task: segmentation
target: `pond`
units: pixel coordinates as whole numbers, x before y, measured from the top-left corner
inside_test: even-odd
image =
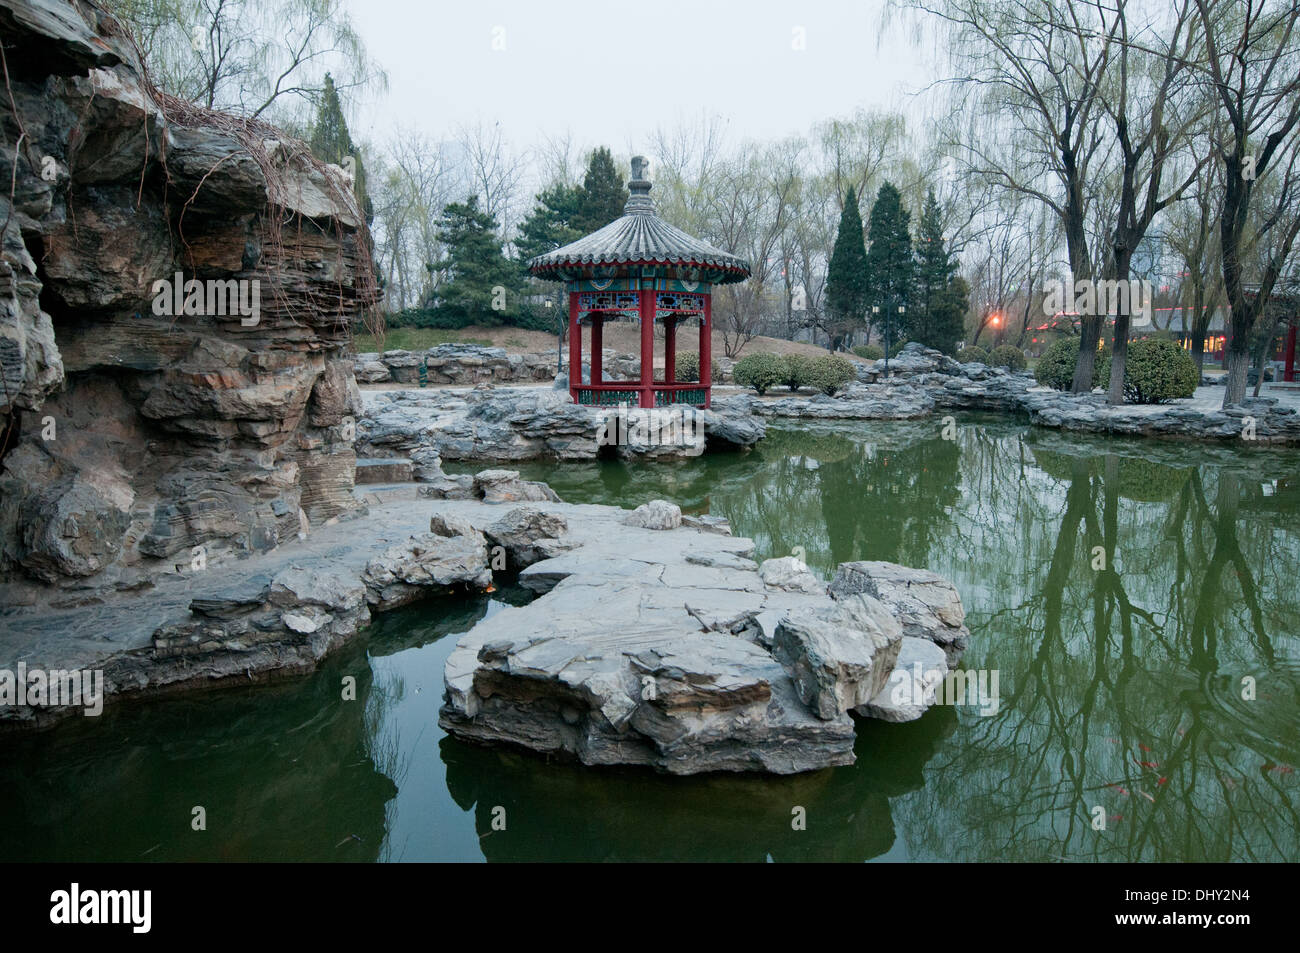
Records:
[[[798,553],[824,578],[843,560],[880,559],[933,569],[957,583],[973,635],[962,668],[999,672],[998,710],[939,706],[911,725],[859,721],[856,765],[788,778],[748,776],[664,777],[640,770],[587,769],[515,751],[474,748],[446,737],[437,724],[444,661],[460,631],[524,593],[507,587],[487,598],[433,602],[378,618],[367,636],[311,676],[279,685],[128,705],[39,734],[0,738],[0,860],[904,860],[1300,861],[1300,453],[1061,435],[999,417],[965,416],[946,440],[939,421],[776,426],[754,452],[656,464],[533,464],[519,466],[527,478],[548,480],[566,501],[632,505],[657,497],[730,519],[734,533],[754,538],[760,558]],[[792,808],[806,809],[807,830],[792,830]],[[191,830],[196,806],[206,810],[206,831]],[[356,701],[342,699],[346,677],[356,679]]]

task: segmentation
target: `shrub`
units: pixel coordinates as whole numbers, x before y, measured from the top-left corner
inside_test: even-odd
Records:
[[[957,353],[956,358],[960,363],[970,363],[975,362],[985,364],[989,363],[989,352],[980,346],[972,345],[963,348]]]
[[[736,384],[754,389],[759,395],[763,395],[769,388],[781,382],[785,375],[785,362],[780,356],[769,353],[755,353],[742,358],[733,366],[732,375]]]
[[[1174,341],[1154,338],[1140,338],[1129,342],[1124,378],[1123,392],[1126,402],[1141,404],[1152,404],[1192,396],[1199,382],[1195,364],[1190,354]],[[1097,385],[1103,388],[1109,388],[1111,364],[1107,361],[1104,368],[1098,368]]]
[[[801,354],[789,354],[783,357],[783,374],[781,382],[792,391],[796,391],[801,387],[811,383],[810,376],[813,359]]]
[[[994,367],[1005,367],[1013,371],[1022,370],[1028,365],[1024,354],[1017,346],[1007,344],[996,347],[989,355],[988,364]]]
[[[871,344],[855,346],[851,351],[857,356],[866,360],[878,360],[884,358],[884,349],[879,345]]]
[[[1040,360],[1035,369],[1035,376],[1039,384],[1063,391],[1070,390],[1078,355],[1080,342],[1078,338],[1064,338],[1051,345]],[[1098,354],[1094,363],[1092,387],[1098,386],[1104,369],[1108,379],[1111,351],[1107,346]]]
[[[677,353],[675,363],[675,378],[677,382],[693,382],[699,380],[699,354],[695,351],[683,351]],[[711,383],[718,383],[721,379],[721,369],[717,359],[711,357]]]
[[[827,395],[834,395],[843,385],[856,378],[855,368],[848,359],[835,355],[814,358],[809,365],[809,379],[807,383]]]

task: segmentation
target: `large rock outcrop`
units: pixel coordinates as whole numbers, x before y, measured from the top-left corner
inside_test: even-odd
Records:
[[[346,350],[349,323],[376,297],[364,221],[342,171],[314,160],[304,146],[264,124],[243,122],[183,104],[152,89],[122,28],[98,5],[84,0],[0,0],[12,102],[0,109],[0,176],[14,183],[12,197],[0,196],[0,554],[0,578],[105,589],[235,552],[266,551],[351,507],[359,396]]]
[[[960,624],[960,599],[950,605],[945,592],[952,586],[933,574],[916,575],[916,597],[904,593],[916,570],[875,562],[830,592],[805,567],[777,559],[755,564],[753,543],[710,528],[635,520],[607,507],[540,503],[505,516],[512,534],[544,543],[517,560],[520,584],[541,594],[533,603],[492,613],[461,637],[445,664],[446,695],[439,721],[451,734],[474,743],[514,745],[595,765],[644,765],[677,775],[716,771],[761,771],[785,775],[853,762],[854,723],[850,714],[900,721],[916,718],[936,699],[931,680],[947,671],[942,652],[929,640],[907,652],[908,670],[898,671],[907,631],[925,632],[925,606]],[[929,665],[921,694],[893,692],[895,682],[911,678],[916,661]],[[953,632],[933,631],[958,652]],[[488,528],[487,539],[504,538],[501,528]]]

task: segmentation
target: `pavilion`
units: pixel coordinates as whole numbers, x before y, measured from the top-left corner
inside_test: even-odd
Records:
[[[627,404],[645,409],[681,403],[709,407],[711,386],[711,287],[741,281],[751,274],[747,262],[698,240],[659,218],[649,194],[652,185],[646,177],[646,159],[638,155],[632,159],[632,176],[623,216],[603,228],[558,249],[529,260],[529,271],[538,278],[565,282],[569,299],[569,374],[571,395],[576,403],[594,405]],[[640,381],[604,381],[602,369],[602,338],[605,319],[636,316],[640,331]],[[678,326],[692,321],[699,324],[699,381],[676,381],[676,343]],[[654,380],[655,321],[663,326],[665,344],[663,381]],[[590,326],[590,380],[584,383],[582,372],[582,325]]]

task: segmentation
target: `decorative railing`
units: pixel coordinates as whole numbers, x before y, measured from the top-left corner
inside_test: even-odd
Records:
[[[582,385],[575,388],[576,392],[576,402],[581,405],[600,406],[609,406],[623,404],[638,406],[639,391],[634,389],[598,387],[593,387],[589,385]]]
[[[604,383],[597,385],[586,384],[571,385],[577,404],[588,406],[615,406],[626,403],[629,407],[640,407],[643,390],[640,386],[628,386],[636,382],[621,382],[616,384]],[[703,407],[708,403],[708,389],[695,384],[667,384],[657,382],[651,386],[654,394],[654,406],[663,407],[679,404]]]
[[[687,388],[655,389],[655,405],[661,407],[676,404],[687,404],[702,407],[706,405],[708,394],[707,389],[698,387]]]

